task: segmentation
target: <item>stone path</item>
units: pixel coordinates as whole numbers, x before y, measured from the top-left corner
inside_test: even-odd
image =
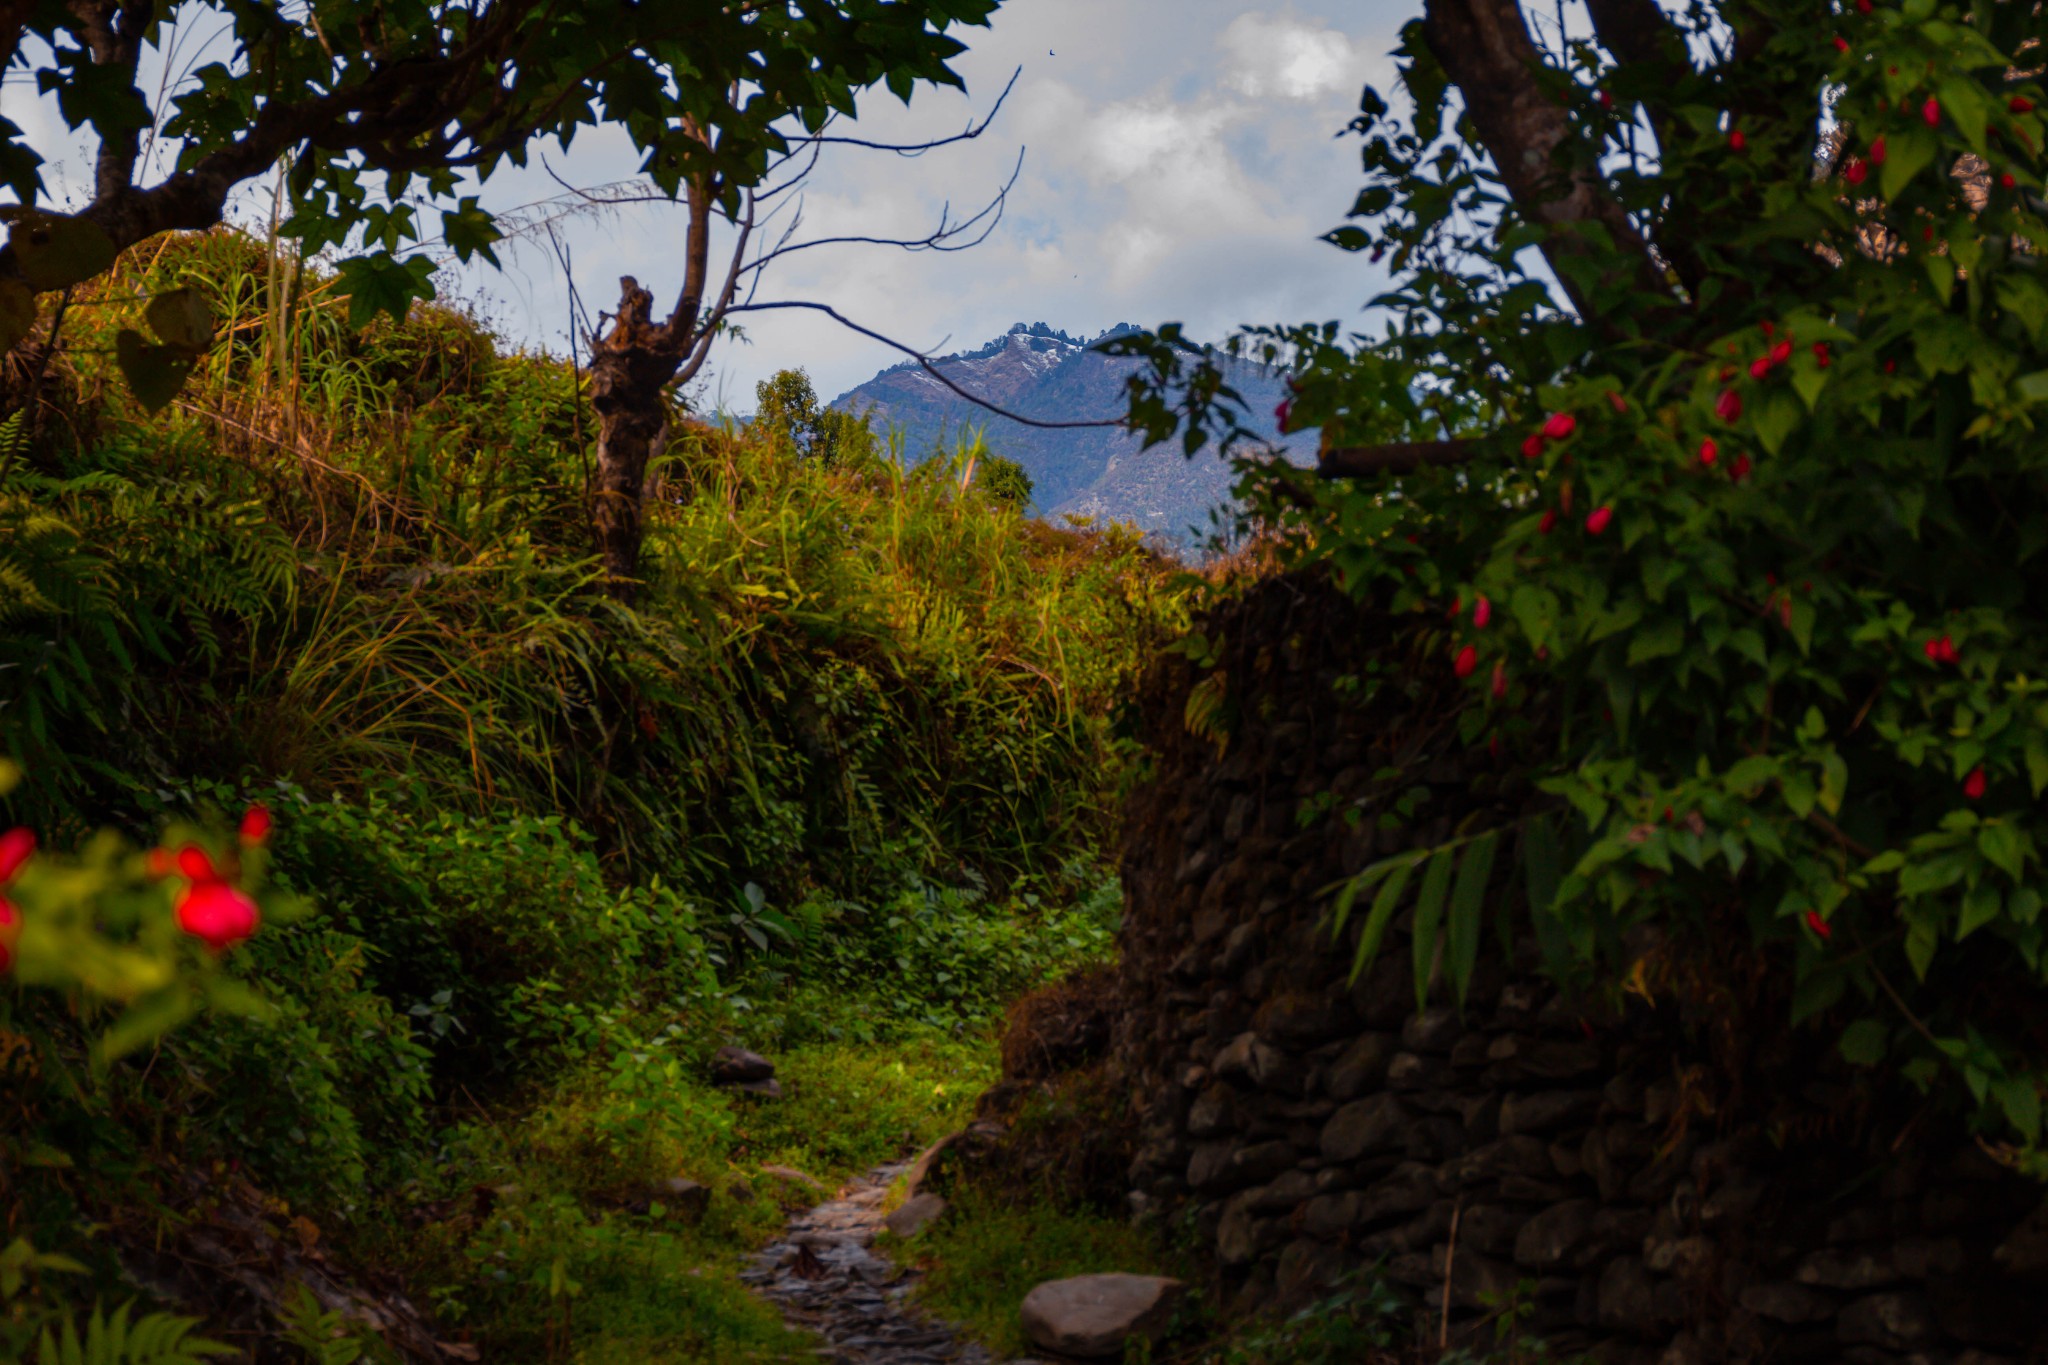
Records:
[[[816,1351],[820,1360],[845,1365],[1002,1365],[983,1347],[960,1339],[952,1328],[919,1315],[906,1300],[918,1276],[872,1250],[874,1237],[884,1224],[883,1203],[891,1184],[913,1164],[902,1160],[875,1168],[843,1189],[838,1196],[790,1219],[782,1238],[758,1253],[740,1277],[780,1309],[790,1325],[818,1334],[825,1344]],[[1011,1365],[1036,1365],[1022,1360]]]

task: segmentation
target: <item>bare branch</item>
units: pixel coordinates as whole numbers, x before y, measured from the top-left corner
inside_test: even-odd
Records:
[[[865,244],[892,246],[908,251],[956,252],[969,249],[982,243],[1000,223],[1009,193],[1020,176],[1024,150],[1020,148],[1017,161],[1010,176],[989,202],[970,218],[956,223],[947,223],[950,204],[943,206],[938,227],[924,238],[906,239],[853,235],[822,238],[789,245],[784,244],[797,225],[794,221],[777,246],[746,266],[747,271],[759,271],[778,258],[802,250],[828,245]],[[955,241],[978,225],[982,225],[980,231],[969,240]]]
[[[967,128],[961,133],[920,143],[900,144],[825,135],[822,131],[818,134],[807,135],[797,140],[799,145],[847,145],[891,152],[909,159],[938,148],[978,139],[991,125],[1021,74],[1020,66],[1015,70],[989,112],[977,123],[971,120]]]
[[[994,414],[1030,427],[1045,429],[1084,429],[1127,426],[1124,418],[1081,421],[1045,421],[1016,414],[963,388],[939,370],[928,355],[888,336],[855,323],[827,305],[808,301],[784,301],[780,302],[736,304],[727,313],[792,309],[802,309],[823,313],[850,330],[886,345],[916,360],[923,369],[944,386],[965,400]]]

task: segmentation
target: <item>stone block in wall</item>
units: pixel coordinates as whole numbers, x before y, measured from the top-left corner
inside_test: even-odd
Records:
[[[1887,1247],[1883,1250],[1830,1248],[1809,1254],[1797,1266],[1793,1276],[1800,1284],[1833,1290],[1866,1290],[1897,1283],[1903,1278]]]
[[[1448,1055],[1466,1030],[1457,1010],[1444,1006],[1431,1008],[1411,1015],[1402,1025],[1400,1036],[1404,1050],[1417,1054]]]
[[[1516,1237],[1513,1252],[1516,1263],[1533,1271],[1546,1271],[1569,1265],[1575,1253],[1590,1241],[1598,1207],[1592,1200],[1576,1199],[1553,1205],[1536,1213],[1524,1222]]]
[[[1198,1139],[1210,1139],[1233,1131],[1240,1126],[1237,1091],[1227,1082],[1219,1080],[1212,1083],[1201,1092],[1189,1109],[1186,1125],[1188,1135]]]
[[[1437,1175],[1439,1188],[1448,1193],[1511,1176],[1544,1179],[1555,1175],[1546,1144],[1531,1135],[1516,1135],[1499,1139],[1464,1155],[1445,1165]]]
[[[1590,1122],[1597,1113],[1601,1102],[1599,1091],[1580,1089],[1568,1089],[1509,1094],[1501,1099],[1499,1114],[1499,1129],[1502,1134],[1547,1134],[1557,1130]]]
[[[1385,1092],[1344,1105],[1327,1121],[1320,1135],[1319,1150],[1326,1161],[1340,1163],[1353,1162],[1370,1155],[1403,1150],[1406,1143],[1405,1129],[1411,1117],[1397,1096]]]
[[[1226,1266],[1242,1266],[1279,1247],[1288,1238],[1284,1221],[1257,1213],[1257,1200],[1262,1191],[1248,1190],[1235,1195],[1224,1204],[1216,1235],[1217,1258]]]
[[[1892,1291],[1867,1296],[1844,1306],[1836,1320],[1838,1337],[1846,1345],[1863,1344],[1893,1350],[1903,1350],[1925,1344],[1935,1336],[1935,1321],[1930,1303],[1924,1294],[1914,1291]]]
[[[1283,1139],[1242,1145],[1226,1141],[1210,1142],[1197,1147],[1189,1162],[1187,1182],[1192,1189],[1209,1194],[1221,1194],[1268,1182],[1295,1163],[1295,1150]]]
[[[1488,1058],[1493,1064],[1484,1077],[1488,1084],[1513,1085],[1537,1081],[1562,1082],[1594,1076],[1602,1069],[1602,1057],[1598,1043],[1583,1039],[1534,1038],[1528,1035],[1510,1033],[1497,1037],[1489,1047]]]
[[[1435,1169],[1421,1163],[1404,1163],[1383,1179],[1359,1191],[1353,1214],[1355,1228],[1366,1229],[1421,1211],[1437,1201],[1438,1193]]]
[[[1224,942],[1211,967],[1214,974],[1220,977],[1230,977],[1241,973],[1254,958],[1258,946],[1259,926],[1254,923],[1242,923],[1232,928],[1226,936]]]
[[[1352,1266],[1354,1259],[1340,1249],[1302,1237],[1290,1242],[1281,1250],[1277,1264],[1275,1289],[1283,1309],[1303,1304],[1329,1292]]]
[[[1600,1275],[1597,1292],[1597,1321],[1600,1326],[1642,1338],[1648,1338],[1673,1325],[1675,1304],[1668,1302],[1658,1280],[1637,1256],[1620,1256],[1609,1262]]]
[[[1470,1150],[1473,1145],[1468,1139],[1467,1130],[1462,1120],[1443,1115],[1433,1115],[1416,1120],[1409,1127],[1405,1155],[1411,1160],[1438,1164],[1459,1156]]]
[[[1454,1074],[1447,1060],[1404,1051],[1397,1054],[1390,1060],[1386,1082],[1389,1088],[1398,1091],[1442,1090],[1453,1084]]]
[[[1423,1297],[1426,1306],[1440,1311],[1444,1300],[1447,1279],[1451,1307],[1455,1310],[1495,1309],[1517,1290],[1518,1278],[1512,1265],[1466,1248],[1462,1240],[1454,1247],[1447,1244],[1431,1250],[1430,1261],[1438,1276]]]
[[[1526,1210],[1499,1205],[1482,1204],[1464,1208],[1459,1216],[1457,1226],[1458,1245],[1492,1256],[1512,1256],[1519,1232],[1526,1223],[1529,1215]]]
[[[1356,1020],[1346,1001],[1323,991],[1286,990],[1267,1000],[1254,1014],[1254,1028],[1284,1047],[1300,1050],[1317,1046],[1356,1028]]]
[[[1838,1299],[1807,1286],[1781,1281],[1751,1285],[1743,1290],[1738,1301],[1743,1310],[1780,1324],[1806,1324],[1831,1320],[1837,1309]]]

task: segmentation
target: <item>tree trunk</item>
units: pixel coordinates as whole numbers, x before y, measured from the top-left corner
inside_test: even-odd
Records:
[[[591,365],[592,401],[599,423],[593,530],[607,577],[607,591],[621,602],[631,603],[639,583],[639,562],[643,536],[645,487],[649,463],[661,453],[667,425],[666,388],[676,377],[688,349],[687,338],[675,338],[673,325],[651,322],[652,295],[630,277],[623,277],[619,312],[609,332],[596,340]]]

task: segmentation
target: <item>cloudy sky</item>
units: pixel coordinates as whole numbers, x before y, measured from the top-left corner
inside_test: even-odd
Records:
[[[985,136],[913,160],[851,147],[829,148],[805,193],[802,236],[921,236],[930,231],[945,203],[972,212],[1005,181],[1021,148],[1024,163],[1000,226],[975,250],[945,256],[872,246],[823,247],[776,262],[759,297],[825,301],[858,322],[925,350],[976,346],[1020,320],[1091,334],[1118,322],[1184,321],[1193,336],[1217,339],[1238,323],[1353,317],[1380,282],[1363,262],[1315,240],[1340,220],[1360,184],[1356,139],[1334,137],[1354,112],[1361,85],[1392,86],[1391,50],[1400,24],[1420,7],[1404,0],[1006,0],[989,29],[959,30],[970,50],[956,62],[968,92],[921,90],[908,109],[884,91],[863,102],[858,124],[840,130],[878,140],[913,141],[955,133],[988,110],[1015,69],[1022,75]],[[807,368],[823,396],[835,395],[903,357],[816,314],[758,313],[744,320],[748,342],[720,346],[702,399],[750,411],[754,381],[788,365]],[[640,206],[561,225],[579,293],[592,312],[616,300],[618,276],[633,273],[667,306],[679,285],[680,210]],[[559,351],[567,344],[569,308],[564,275],[544,238],[504,253],[506,270],[451,270],[443,289],[475,301],[511,339]],[[631,179],[638,163],[622,136],[598,133],[548,161],[565,180],[587,186]],[[538,166],[494,179],[484,191],[493,208],[513,208],[558,192]],[[84,187],[89,163],[73,158],[51,174],[52,189]],[[48,125],[12,84],[0,104],[17,121]],[[237,212],[246,221],[268,212],[267,194],[245,193]]]

